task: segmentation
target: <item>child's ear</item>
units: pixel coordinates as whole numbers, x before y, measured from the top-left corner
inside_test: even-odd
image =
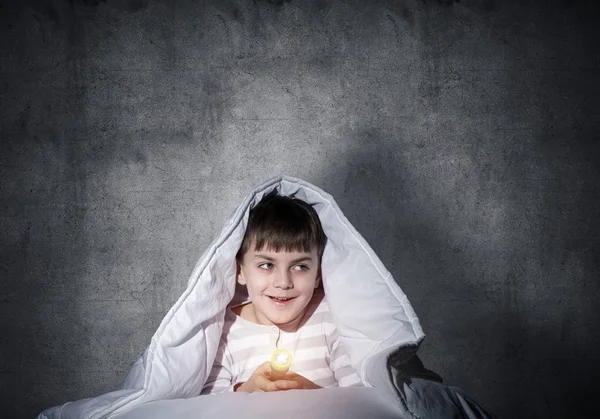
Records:
[[[241,285],[246,285],[246,281],[242,272],[240,263],[236,261],[236,276],[237,282]]]

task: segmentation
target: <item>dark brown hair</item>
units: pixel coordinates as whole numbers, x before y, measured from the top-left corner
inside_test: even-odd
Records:
[[[312,206],[304,201],[293,196],[281,196],[276,189],[264,196],[258,204],[250,210],[247,228],[240,248],[235,258],[240,264],[244,255],[254,243],[255,250],[262,250],[265,246],[270,250],[277,252],[282,250],[291,251],[299,251],[310,252],[316,246],[320,263],[327,240],[317,213]]]

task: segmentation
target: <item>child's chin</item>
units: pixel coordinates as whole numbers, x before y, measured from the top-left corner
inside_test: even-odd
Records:
[[[270,319],[272,323],[279,325],[286,324],[291,322],[298,317],[301,313],[296,310],[291,311],[287,310],[282,311],[281,309],[276,309],[271,311],[272,315]]]
[[[279,325],[288,325],[288,324],[296,322],[297,320],[303,316],[303,312],[301,311],[294,310],[293,312],[288,312],[282,313],[278,316],[279,315],[275,314],[272,320],[274,320],[272,322]]]

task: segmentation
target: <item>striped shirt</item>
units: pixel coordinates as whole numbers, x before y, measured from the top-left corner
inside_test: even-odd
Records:
[[[234,313],[229,306],[226,310],[225,321],[222,335],[214,364],[201,394],[214,394],[228,391],[232,392],[235,384],[247,381],[259,365],[270,360],[272,352],[279,347],[288,350],[292,355],[291,371],[303,376],[321,387],[339,387],[362,386],[360,379],[351,365],[350,359],[340,341],[325,298],[321,295],[315,295],[307,307],[307,318],[296,332],[290,333],[282,331],[275,326],[257,324],[244,319]]]

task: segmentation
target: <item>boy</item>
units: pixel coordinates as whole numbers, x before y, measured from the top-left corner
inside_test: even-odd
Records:
[[[321,274],[320,263],[327,240],[316,212],[310,205],[300,199],[278,195],[276,190],[262,199],[250,212],[247,229],[236,259],[238,284],[245,285],[251,302],[227,308],[223,332],[214,365],[201,394],[212,394],[227,391],[247,392],[298,389],[314,389],[336,386],[356,386],[362,384],[340,342],[323,293],[320,287]],[[277,348],[284,348],[293,354],[292,369],[282,377],[271,379],[270,354]]]

